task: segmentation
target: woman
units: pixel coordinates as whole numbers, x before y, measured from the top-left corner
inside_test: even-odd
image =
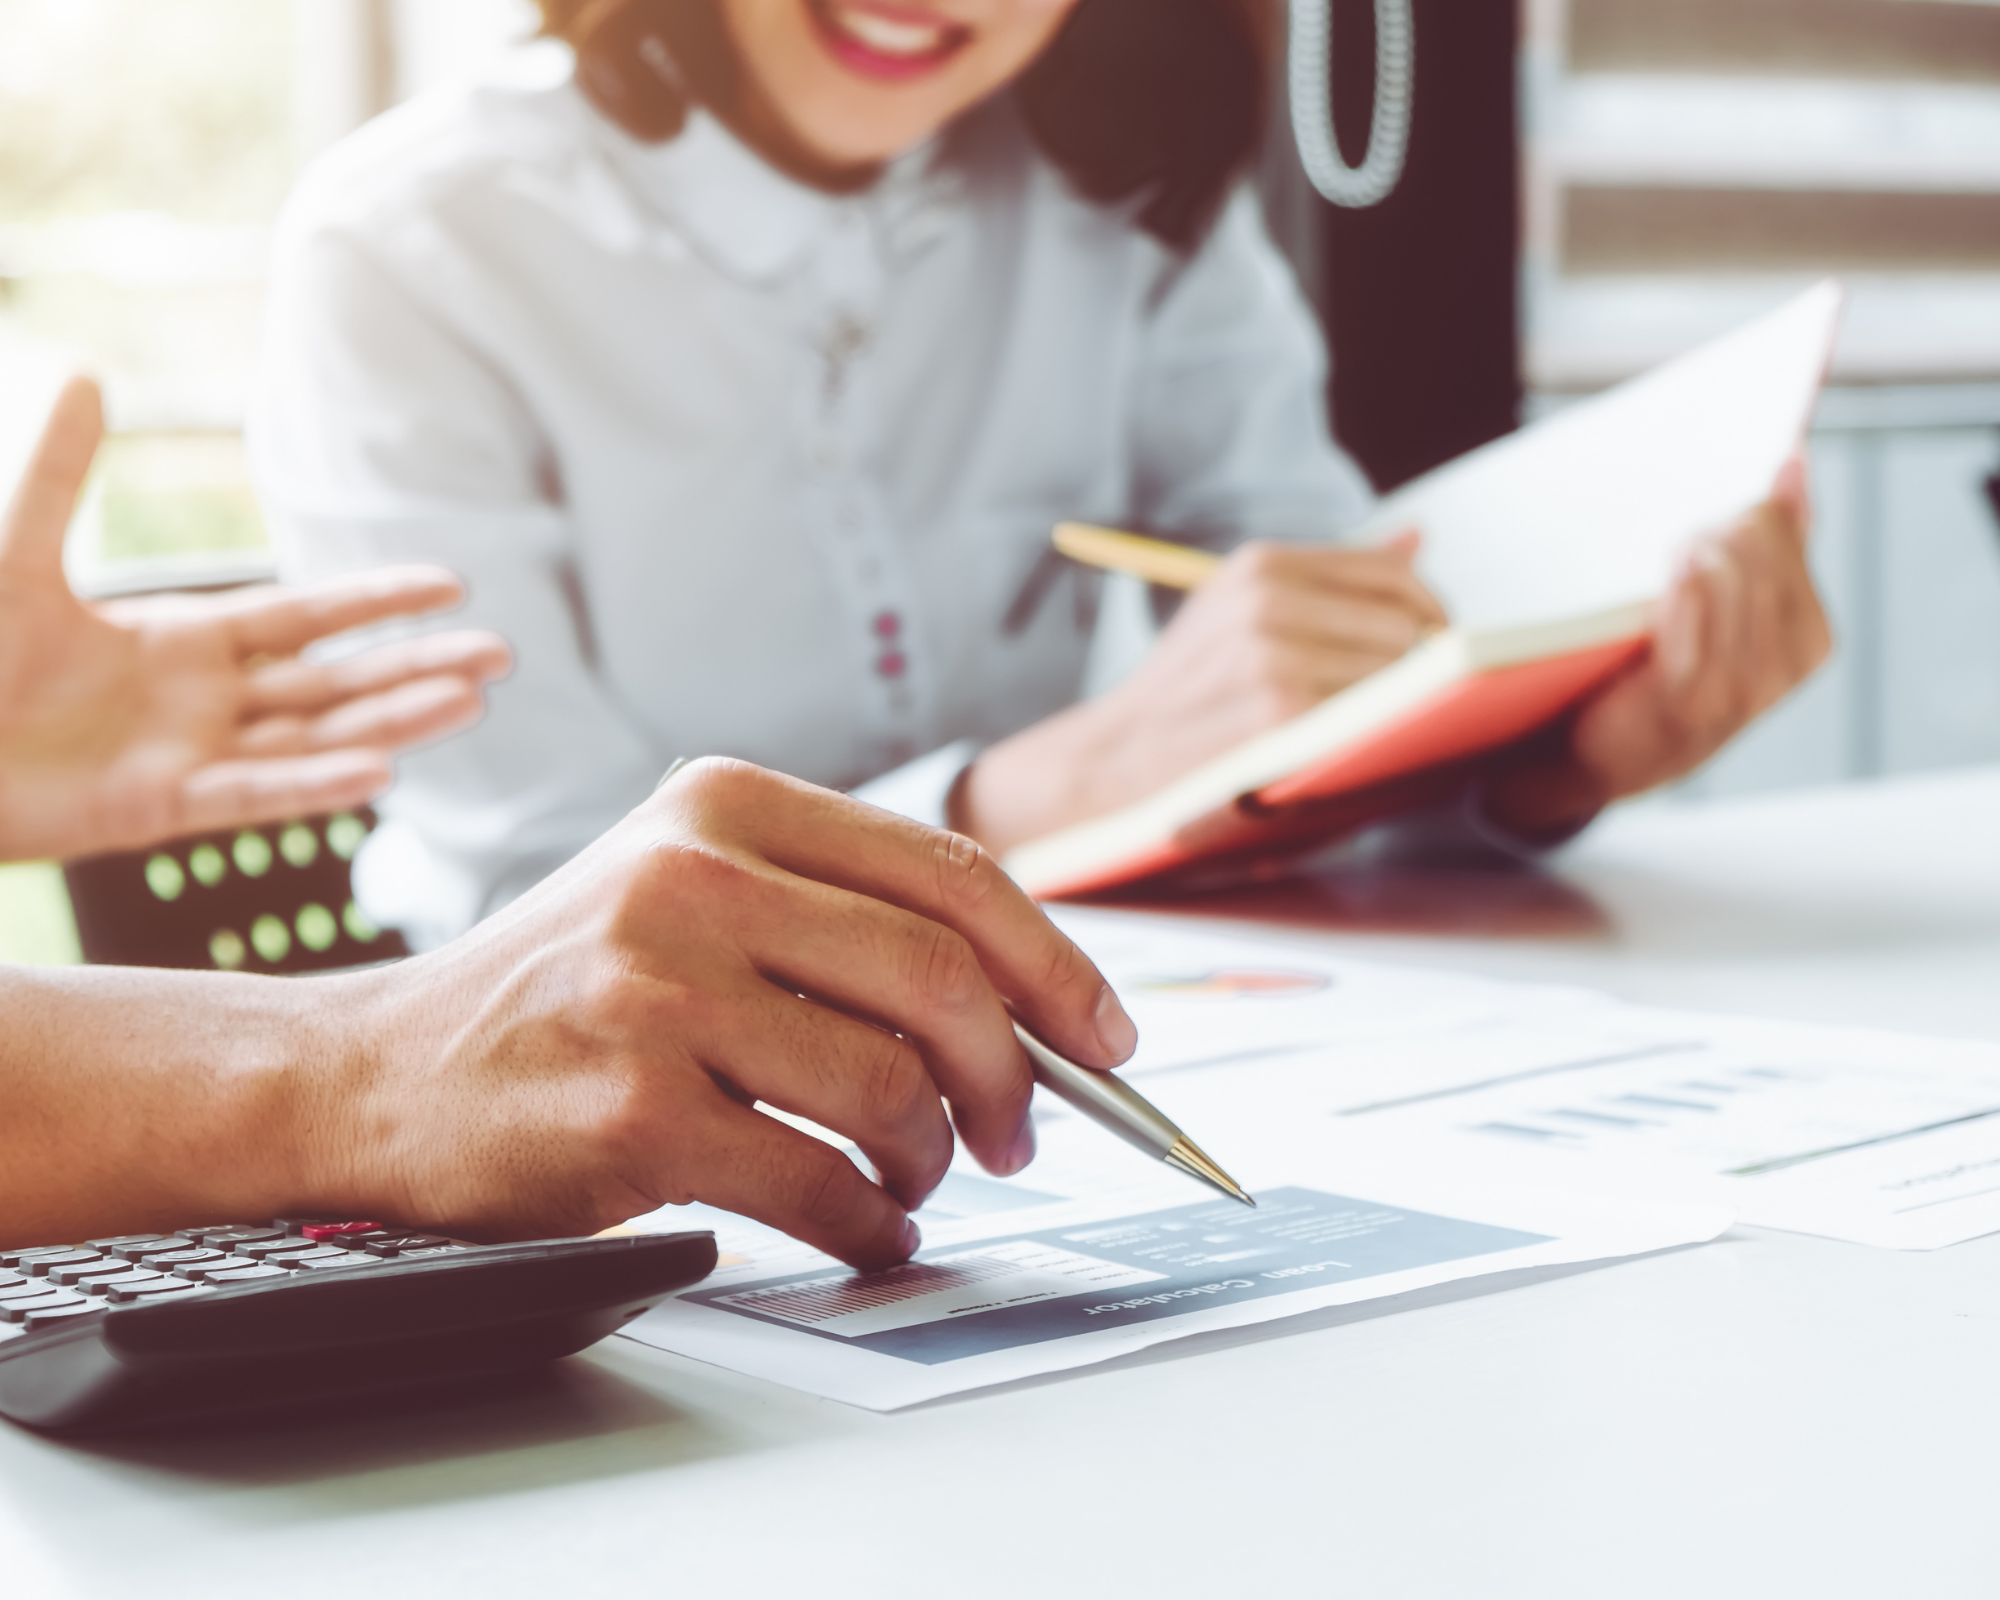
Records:
[[[1326,435],[1322,353],[1311,318],[1238,182],[1262,128],[1277,6],[1265,0],[543,0],[553,45],[525,53],[504,78],[409,107],[368,128],[308,176],[284,226],[256,446],[274,513],[298,559],[321,568],[422,553],[468,575],[477,616],[515,642],[520,671],[482,731],[413,763],[358,876],[370,912],[435,941],[505,903],[623,814],[675,753],[722,750],[952,824],[997,850],[1119,805],[1388,662],[1441,616],[1409,571],[1410,544],[1348,552],[1319,544],[1365,509],[1367,486]],[[1529,838],[1559,838],[1611,798],[1688,769],[1810,669],[1825,646],[1794,498],[1717,541],[1664,608],[1655,658],[1484,789],[1485,821]],[[1094,590],[1046,562],[1049,526],[1068,516],[1242,547],[1119,691],[1077,706]]]

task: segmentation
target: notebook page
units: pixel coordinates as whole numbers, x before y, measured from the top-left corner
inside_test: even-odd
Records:
[[[1387,498],[1355,537],[1365,543],[1413,526],[1425,535],[1417,570],[1461,628],[1480,630],[1526,626],[1652,599],[1666,588],[1676,557],[1692,538],[1726,525],[1765,498],[1807,429],[1840,314],[1842,290],[1827,281],[1773,313],[1639,378],[1447,465]]]

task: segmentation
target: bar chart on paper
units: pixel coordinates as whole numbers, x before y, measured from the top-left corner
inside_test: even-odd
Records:
[[[1336,1118],[1406,1140],[1456,1139],[1551,1166],[1620,1176],[1688,1174],[1723,1185],[1743,1219],[1903,1248],[1931,1248],[2000,1228],[2000,1052],[1986,1045],[1623,1009],[1604,1018],[1622,1034],[1650,1032],[1653,1039],[1591,1058],[1559,1058],[1402,1097],[1337,1107]],[[1921,1202],[1902,1199],[1911,1187],[1924,1190]]]

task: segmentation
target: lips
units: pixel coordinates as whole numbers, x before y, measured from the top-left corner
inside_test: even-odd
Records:
[[[844,66],[864,76],[886,81],[906,81],[937,70],[958,54],[973,37],[969,28],[921,9],[869,0],[806,0],[823,46]]]

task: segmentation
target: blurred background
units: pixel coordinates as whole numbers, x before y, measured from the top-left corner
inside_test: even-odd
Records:
[[[1342,434],[1383,488],[1765,310],[1828,272],[1850,282],[1852,308],[1813,450],[1821,516],[1815,562],[1841,638],[1836,659],[1809,687],[1671,797],[1674,802],[2000,760],[2000,0],[1417,0],[1416,119],[1403,183],[1379,208],[1339,213],[1311,194],[1286,136],[1274,137],[1261,177],[1272,224],[1328,325],[1339,360],[1332,399]],[[365,120],[526,36],[533,22],[525,0],[0,0],[0,459],[19,449],[50,373],[80,361],[108,379],[113,435],[72,541],[77,582],[100,591],[258,572],[265,540],[239,448],[270,224],[298,167]],[[73,960],[76,942],[57,873],[0,868],[0,959]],[[1373,79],[1373,0],[1336,0],[1336,122],[1353,160],[1365,141]]]

